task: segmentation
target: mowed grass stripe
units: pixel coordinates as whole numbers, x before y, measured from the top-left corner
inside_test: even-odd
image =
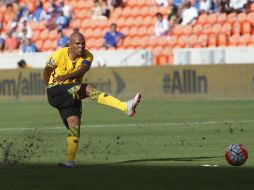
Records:
[[[182,122],[178,122],[172,123],[174,122],[158,123],[134,123],[114,124],[90,124],[81,126],[81,128],[102,128],[121,127],[140,127],[159,126],[177,126],[196,125],[211,125],[228,123],[228,124],[247,123],[254,123],[254,120],[227,120],[223,121],[198,121]],[[34,127],[18,128],[15,127],[11,128],[0,128],[0,131],[17,131],[36,130],[59,130],[64,128],[64,126],[59,126],[55,127],[44,127],[38,128]]]

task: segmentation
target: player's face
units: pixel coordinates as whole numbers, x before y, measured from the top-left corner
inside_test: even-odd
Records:
[[[83,36],[76,36],[71,40],[70,45],[71,50],[72,48],[73,53],[74,53],[78,56],[84,55],[83,54],[85,50],[85,40]]]

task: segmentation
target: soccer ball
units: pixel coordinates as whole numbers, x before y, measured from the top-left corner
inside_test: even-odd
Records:
[[[233,166],[238,166],[243,165],[246,161],[248,157],[248,153],[246,148],[241,144],[230,144],[227,149],[225,153],[225,156],[228,163]]]

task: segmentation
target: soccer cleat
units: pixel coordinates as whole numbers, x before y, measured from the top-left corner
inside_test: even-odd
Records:
[[[65,163],[61,163],[60,162],[59,167],[68,168],[74,168],[75,166],[75,162],[73,161],[66,161]]]
[[[136,112],[136,110],[135,110],[140,101],[141,97],[141,94],[139,93],[137,93],[133,99],[129,100],[126,102],[127,108],[127,115],[131,116],[129,117],[134,117],[134,116]]]

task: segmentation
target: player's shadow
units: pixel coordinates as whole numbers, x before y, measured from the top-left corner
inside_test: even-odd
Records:
[[[157,162],[168,161],[177,161],[181,162],[182,161],[187,162],[200,161],[204,160],[220,158],[225,157],[223,156],[200,156],[198,157],[184,157],[168,158],[154,158],[144,159],[128,160],[115,163],[118,164],[131,163],[148,162],[155,162],[159,161]]]

